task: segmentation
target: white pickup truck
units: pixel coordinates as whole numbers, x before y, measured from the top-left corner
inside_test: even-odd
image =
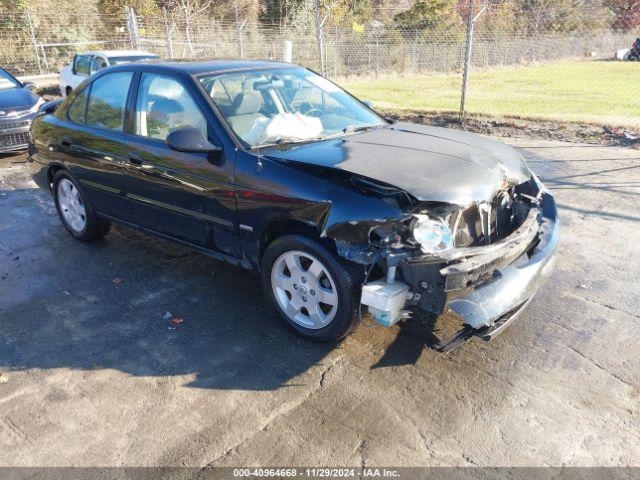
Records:
[[[159,59],[158,55],[152,54],[144,51],[126,50],[106,50],[104,51],[92,51],[75,55],[72,62],[61,70],[59,80],[61,94],[65,97],[85,79],[94,73],[102,69],[112,65],[117,65],[125,63]]]

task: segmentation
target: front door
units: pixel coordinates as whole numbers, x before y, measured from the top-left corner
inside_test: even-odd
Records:
[[[236,208],[233,184],[233,169],[234,149],[224,149],[220,155],[213,157],[207,154],[179,152],[170,148],[165,141],[168,134],[177,128],[192,127],[200,129],[204,135],[217,145],[221,144],[205,114],[207,104],[198,103],[199,93],[190,82],[170,75],[146,72],[139,77],[132,130],[127,136],[127,142],[130,148],[129,161],[135,167],[127,193],[136,211],[137,223],[143,227],[185,242],[235,257],[241,256],[236,227]]]

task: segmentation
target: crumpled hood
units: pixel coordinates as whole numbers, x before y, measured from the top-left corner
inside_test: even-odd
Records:
[[[387,128],[383,128],[316,143],[296,145],[281,150],[273,149],[263,155],[279,160],[298,162],[339,169],[392,185],[405,191],[422,201],[433,201],[464,205],[493,199],[496,193],[508,185],[519,184],[530,179],[531,175],[520,155],[511,147],[482,136],[458,130],[404,123],[396,123]]]
[[[31,108],[37,102],[39,97],[27,89],[25,88],[11,88],[4,90],[0,90],[0,109],[8,113],[15,110],[25,110]]]

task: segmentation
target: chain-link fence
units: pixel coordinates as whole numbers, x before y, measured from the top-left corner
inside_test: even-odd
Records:
[[[169,59],[194,59],[228,57],[257,58],[289,61],[321,72],[383,108],[458,111],[463,100],[466,111],[472,113],[635,124],[640,123],[640,104],[632,92],[640,63],[614,62],[616,51],[629,48],[640,35],[640,15],[622,18],[584,7],[580,12],[543,11],[523,24],[511,0],[490,0],[479,5],[470,0],[460,8],[454,20],[441,28],[404,28],[396,22],[347,26],[331,19],[330,13],[306,26],[269,25],[240,18],[231,22],[178,10],[139,15],[130,8],[115,16],[94,11],[76,12],[70,20],[69,13],[17,11],[0,16],[0,65],[19,75],[57,73],[76,53],[89,50],[142,49]]]

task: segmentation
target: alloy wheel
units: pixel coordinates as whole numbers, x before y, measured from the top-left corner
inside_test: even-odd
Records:
[[[338,296],[336,286],[327,268],[314,256],[306,252],[295,250],[286,252],[279,256],[273,265],[271,273],[271,284],[277,303],[290,320],[304,328],[319,329],[329,325],[336,315],[338,304]]]
[[[57,196],[61,214],[69,227],[76,232],[79,233],[85,229],[87,221],[86,210],[79,191],[76,187],[70,180],[64,178],[57,184]]]

